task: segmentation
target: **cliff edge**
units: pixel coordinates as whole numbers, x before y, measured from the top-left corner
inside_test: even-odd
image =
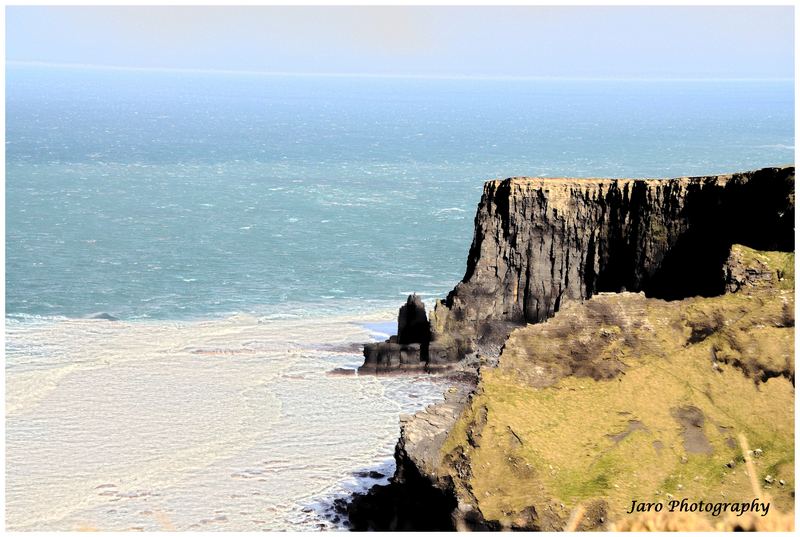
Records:
[[[794,250],[794,166],[725,175],[668,179],[556,179],[520,177],[487,182],[477,211],[474,236],[464,278],[444,300],[437,302],[431,318],[431,346],[452,348],[459,358],[477,350],[496,354],[512,328],[521,324],[541,322],[553,316],[567,301],[587,299],[600,292],[643,291],[647,296],[669,300],[692,296],[716,296],[726,291],[722,270],[732,243],[741,244],[760,250]]]

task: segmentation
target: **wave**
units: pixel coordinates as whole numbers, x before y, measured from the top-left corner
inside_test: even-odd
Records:
[[[451,208],[447,208],[438,210],[433,214],[442,214],[454,212],[464,213],[466,210],[461,208],[453,207]]]
[[[6,313],[6,322],[48,322],[66,320],[70,318],[62,315],[46,315],[22,313]]]
[[[104,320],[111,321],[117,321],[120,319],[109,313],[105,312],[99,312],[85,317],[88,319]]]
[[[779,144],[771,144],[759,145],[755,147],[762,149],[777,149],[794,150],[795,146],[792,144],[783,144],[777,143]]]
[[[333,288],[330,292],[336,295],[336,301],[315,301],[289,302],[278,304],[255,304],[245,309],[186,314],[186,316],[166,318],[155,316],[150,312],[141,312],[121,313],[116,310],[73,314],[39,314],[23,312],[6,312],[6,325],[77,320],[89,321],[96,320],[106,320],[111,317],[128,322],[175,322],[214,321],[244,315],[263,320],[340,317],[379,316],[387,311],[395,310],[401,305],[400,301],[389,299],[372,299],[344,295],[345,290]],[[140,300],[145,303],[162,300],[179,298],[177,292],[166,295],[158,295]]]

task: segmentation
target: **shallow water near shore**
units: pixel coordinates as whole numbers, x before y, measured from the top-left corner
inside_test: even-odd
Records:
[[[357,366],[360,357],[349,350],[354,343],[371,339],[365,323],[386,319],[388,312],[381,316],[339,317],[316,320],[261,320],[248,316],[197,322],[120,322],[69,319],[7,324],[8,339],[12,342],[7,365],[7,522],[9,530],[47,529],[154,530],[163,529],[222,530],[234,531],[330,528],[343,527],[327,518],[323,505],[337,495],[360,490],[388,477],[393,470],[392,452],[399,432],[398,414],[412,412],[440,399],[448,381],[424,376],[329,376],[333,368]]]

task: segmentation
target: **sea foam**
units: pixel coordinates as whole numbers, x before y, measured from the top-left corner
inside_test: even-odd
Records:
[[[7,324],[9,346],[7,369],[7,526],[13,530],[136,529],[179,529],[240,531],[333,527],[318,507],[324,499],[359,486],[358,471],[384,466],[390,472],[400,412],[411,412],[439,399],[444,387],[425,377],[332,376],[326,373],[337,367],[358,365],[355,344],[372,338],[365,323],[386,321],[386,317],[357,316],[292,319],[265,319],[243,314],[222,319],[188,322],[63,319]]]

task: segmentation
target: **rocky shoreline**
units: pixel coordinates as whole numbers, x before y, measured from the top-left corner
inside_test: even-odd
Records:
[[[474,457],[482,453],[481,431],[496,425],[486,400],[499,360],[513,380],[510,389],[525,385],[540,391],[565,379],[586,377],[596,384],[615,379],[639,363],[640,343],[662,328],[642,328],[631,319],[670,305],[689,335],[682,345],[694,345],[724,331],[725,318],[710,322],[695,319],[685,312],[703,306],[702,297],[720,297],[728,293],[759,301],[782,300],[786,311],[788,266],[781,254],[766,256],[759,252],[791,252],[791,297],[793,301],[794,199],[794,167],[779,167],[727,175],[659,180],[514,178],[486,183],[475,221],[475,233],[464,278],[444,301],[438,301],[429,320],[419,297],[410,296],[398,315],[398,335],[382,343],[365,345],[363,373],[459,371],[477,380],[446,394],[445,401],[401,421],[401,434],[395,451],[396,471],[390,482],[339,506],[356,530],[395,530],[563,529],[575,498],[585,496],[579,529],[604,529],[617,508],[606,500],[615,495],[596,492],[557,496],[541,473],[535,453],[522,448],[528,440],[510,426],[498,444],[510,463],[528,465],[511,471],[515,477],[530,474],[527,482],[541,490],[523,500],[489,482],[505,474],[476,470]],[[537,355],[524,337],[508,338],[518,328],[543,323],[554,316],[562,324],[576,318],[575,334],[587,326],[597,331],[582,345],[567,344],[571,333],[546,330],[539,337],[551,337],[553,349],[566,346],[563,355]],[[787,365],[747,362],[738,348],[725,360],[722,344],[711,347],[714,372],[731,363],[740,372],[761,371],[760,383],[778,377],[790,380],[793,399],[794,368]],[[624,438],[641,426],[654,435],[653,445],[663,444],[667,436],[631,417],[634,429],[614,438]],[[589,343],[594,339],[612,341],[615,357],[602,358],[609,348]],[[775,319],[775,326],[793,330],[793,316]],[[477,486],[486,487],[485,498],[475,496]],[[495,495],[503,508],[493,508]]]
[[[474,378],[472,383],[462,382],[448,389],[443,402],[433,405],[412,416],[401,416],[401,433],[395,452],[396,471],[388,484],[375,486],[367,494],[358,494],[349,501],[338,503],[338,511],[349,519],[352,529],[358,531],[418,530],[443,531],[455,529],[451,514],[458,507],[452,485],[446,479],[439,481],[436,471],[436,455],[444,442],[449,431],[465,406],[469,395],[475,388]]]

